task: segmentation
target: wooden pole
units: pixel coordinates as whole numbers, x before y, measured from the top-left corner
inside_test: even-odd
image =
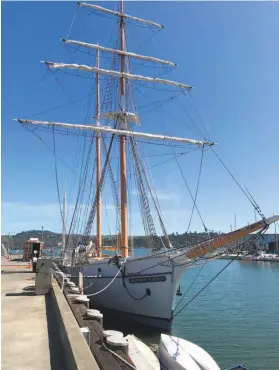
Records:
[[[96,242],[97,250],[97,256],[101,258],[102,252],[102,248],[101,250],[102,245],[101,222],[101,194],[100,190],[101,170],[101,156],[100,139],[101,141],[100,133],[97,133],[96,144],[96,170],[97,168],[96,174],[97,178],[96,179],[98,192],[97,190],[97,238]],[[96,107],[96,122],[97,126],[100,126],[100,76],[98,72],[96,75],[97,88]],[[96,65],[99,69],[99,50],[97,50],[97,58]]]
[[[187,258],[192,259],[199,257],[212,252],[216,249],[223,247],[225,245],[242,238],[245,236],[264,228],[266,225],[265,221],[259,221],[250,225],[223,235],[217,237],[211,240],[203,242],[197,244],[184,254]]]
[[[62,243],[63,259],[64,257],[66,245],[66,191],[64,192],[63,207],[63,217],[62,221],[63,225],[62,224],[63,229],[62,234]]]
[[[121,191],[121,248],[123,257],[128,257],[128,250],[127,213],[127,185],[126,162],[126,136],[120,136],[120,169]],[[120,102],[121,110],[124,111],[125,109],[125,80],[122,76],[120,79]],[[120,19],[120,50],[124,52],[125,46],[125,40],[124,19],[122,16]],[[125,56],[121,54],[121,72],[125,72]],[[124,14],[124,4],[123,0],[121,0],[120,5],[121,13]]]

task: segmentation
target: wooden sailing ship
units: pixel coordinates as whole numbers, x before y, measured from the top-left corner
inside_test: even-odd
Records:
[[[214,142],[137,131],[132,129],[132,124],[139,122],[139,118],[135,111],[130,110],[127,101],[127,84],[135,81],[176,87],[187,93],[191,90],[191,86],[171,80],[132,74],[127,61],[133,58],[149,62],[158,63],[174,67],[174,63],[157,58],[133,53],[126,50],[125,33],[125,21],[130,20],[161,29],[160,24],[124,13],[124,4],[121,0],[119,12],[79,1],[78,6],[117,17],[119,21],[120,43],[119,50],[85,42],[67,39],[61,40],[66,44],[96,51],[96,66],[55,62],[43,62],[50,70],[67,69],[96,74],[96,119],[94,125],[87,125],[25,119],[17,119],[22,125],[34,125],[45,128],[87,131],[94,136],[96,151],[96,191],[84,232],[81,236],[79,245],[71,249],[68,245],[69,238],[63,238],[63,270],[73,278],[78,278],[78,272],[82,271],[84,278],[84,293],[93,298],[95,306],[110,308],[131,315],[137,320],[153,326],[169,329],[173,318],[174,302],[180,279],[188,265],[203,256],[242,238],[246,235],[264,230],[272,223],[278,220],[278,215],[262,220],[224,235],[182,248],[173,248],[164,223],[162,214],[149,180],[145,165],[138,152],[138,140],[161,141],[196,146],[202,149],[213,146]],[[120,216],[119,242],[110,248],[121,252],[112,258],[105,257],[102,252],[104,248],[102,241],[101,197],[105,174],[110,165],[110,149],[112,140],[118,140],[119,144],[120,204],[118,205]],[[127,170],[127,144],[129,144],[134,162],[141,199],[141,206],[144,211],[144,220],[150,236],[150,255],[142,257],[129,256],[128,233]],[[112,110],[101,113],[100,102],[100,75],[119,80],[120,85],[118,110]],[[120,71],[104,69],[100,64],[100,52],[110,54],[120,59]],[[103,135],[111,135],[110,144],[107,150],[103,168],[101,164],[101,145]],[[164,237],[157,236],[149,204],[151,198]],[[90,234],[96,218],[96,244],[92,242]],[[101,125],[101,120],[108,120],[111,124],[106,126]],[[65,222],[62,227],[65,231]]]

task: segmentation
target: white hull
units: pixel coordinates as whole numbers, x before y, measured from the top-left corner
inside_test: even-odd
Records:
[[[180,338],[163,334],[161,334],[161,337],[158,350],[158,358],[160,362],[162,370],[220,370],[220,368],[211,356],[204,350],[200,347],[195,344]]]
[[[132,335],[128,335],[124,338],[128,341],[128,354],[130,358],[135,366],[137,370],[160,370],[160,365],[159,361],[156,356],[149,347],[140,340],[134,336]]]
[[[102,307],[115,310],[132,315],[136,321],[160,328],[168,330],[171,324],[174,301],[179,281],[186,267],[177,265],[184,261],[186,257],[180,256],[171,261],[165,254],[158,256],[154,255],[147,258],[141,258],[129,257],[125,265],[124,271],[125,275],[124,280],[126,288],[123,283],[123,277],[121,272],[117,277],[103,292],[92,296],[90,298],[94,307]],[[109,258],[99,260],[93,260],[87,265],[82,265],[75,267],[65,267],[64,272],[71,275],[73,279],[77,278],[79,272],[82,272],[84,279],[84,294],[88,295],[97,293],[106,287],[120,270],[113,264],[108,265]],[[97,277],[99,271],[100,276]]]

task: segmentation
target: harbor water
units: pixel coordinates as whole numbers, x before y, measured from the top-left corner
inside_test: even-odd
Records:
[[[279,322],[278,318],[279,312],[279,263],[273,262],[254,262],[234,261],[191,303],[174,319],[172,327],[172,334],[195,343],[210,353],[222,369],[227,368],[238,363],[245,363],[250,370],[279,370]],[[228,261],[218,260],[206,264],[202,269],[195,283],[187,294],[179,308],[188,302]],[[186,271],[181,282],[181,290],[184,294],[200,270],[192,268]],[[137,333],[147,342],[158,343],[159,335],[151,331],[143,333]],[[177,296],[177,305],[181,298]]]
[[[188,290],[185,297],[176,297],[177,312],[217,274],[225,265],[230,264],[211,284],[174,318],[171,334],[188,340],[200,346],[210,353],[222,370],[242,362],[251,370],[279,370],[279,262],[236,261],[230,262],[230,260],[216,260],[207,263],[202,267],[186,269],[180,284],[182,295]],[[160,333],[154,329],[136,325],[123,327],[123,323],[116,323],[115,318],[106,323],[112,328],[135,334],[147,343],[159,343]],[[136,250],[135,255],[143,254],[143,250]]]

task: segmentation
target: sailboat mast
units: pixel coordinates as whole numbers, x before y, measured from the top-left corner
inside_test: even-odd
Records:
[[[101,156],[100,139],[101,141],[100,133],[97,133],[96,142],[96,166],[97,172],[96,170],[97,193],[97,236],[96,240],[97,254],[98,257],[101,257],[102,252],[101,248],[102,244],[101,223],[101,194],[100,190],[101,170]],[[100,126],[100,74],[96,73],[97,94],[96,95],[96,122],[97,126]],[[100,54],[99,50],[97,50],[97,54],[96,67],[99,68],[99,64]]]
[[[121,248],[123,257],[128,257],[128,244],[127,221],[127,183],[126,166],[126,138],[123,134],[120,137],[120,166],[121,206]],[[120,77],[120,108],[123,113],[125,110],[125,81],[124,77]],[[125,50],[125,40],[124,19],[123,15],[120,19],[120,50],[123,51]],[[121,72],[125,72],[125,55],[121,54],[120,57],[121,68]],[[120,13],[123,14],[124,12],[124,1],[122,0],[120,2]]]
[[[66,244],[66,191],[64,192],[63,205],[63,215],[62,224],[63,228],[62,235],[62,251],[65,252]]]

